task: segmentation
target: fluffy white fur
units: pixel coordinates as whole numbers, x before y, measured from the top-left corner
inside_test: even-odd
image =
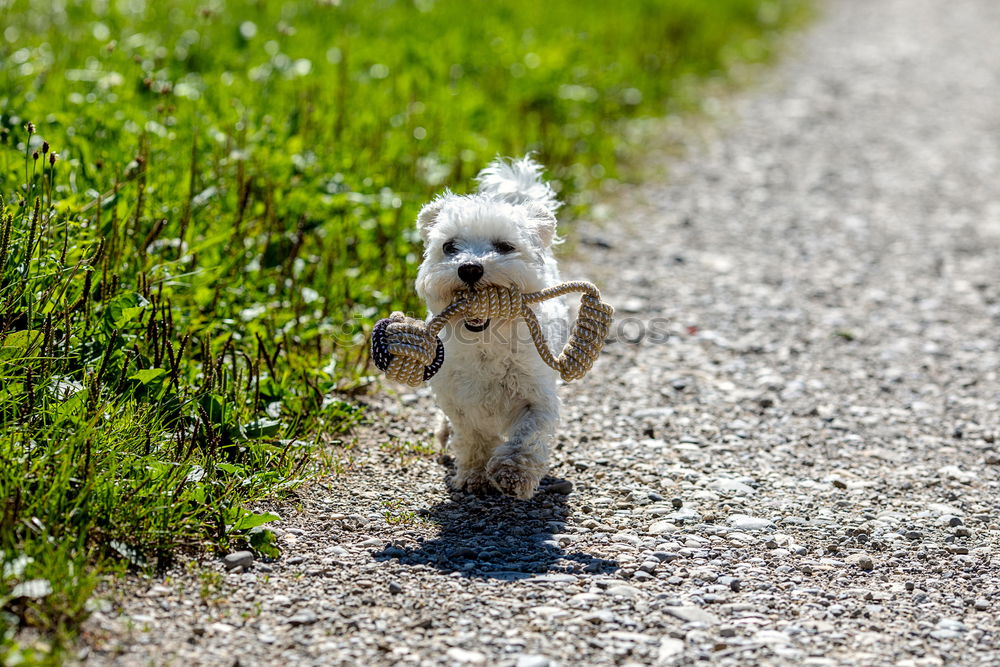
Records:
[[[540,359],[523,320],[491,320],[484,331],[473,331],[484,323],[450,323],[442,333],[446,352],[444,366],[430,382],[443,414],[437,437],[452,449],[457,470],[449,482],[453,489],[482,493],[494,488],[505,494],[528,500],[535,492],[548,467],[549,442],[558,426],[560,402],[556,392],[557,374]],[[480,264],[484,273],[475,285],[517,286],[526,293],[559,283],[559,273],[550,247],[557,241],[555,212],[559,205],[551,188],[542,179],[542,168],[528,156],[516,161],[495,160],[478,175],[479,191],[470,195],[442,194],[423,207],[417,219],[425,248],[415,287],[433,315],[452,302],[457,291],[467,287],[457,272],[462,265]],[[566,304],[561,298],[533,306],[551,347],[558,350],[564,345],[568,329]]]

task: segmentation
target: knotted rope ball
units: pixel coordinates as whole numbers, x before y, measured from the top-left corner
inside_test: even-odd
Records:
[[[601,300],[599,290],[589,282],[578,281],[564,283],[533,293],[523,294],[515,287],[488,286],[461,292],[454,302],[428,321],[417,320],[396,312],[376,324],[372,332],[371,353],[376,366],[390,379],[413,386],[428,380],[439,370],[444,360],[444,347],[438,335],[445,324],[454,319],[510,319],[521,317],[525,320],[537,350],[544,362],[558,372],[565,382],[583,377],[591,368],[602,350],[612,322],[614,308]],[[557,359],[549,349],[536,316],[529,305],[561,296],[571,292],[582,292],[579,315],[570,332],[567,342]]]

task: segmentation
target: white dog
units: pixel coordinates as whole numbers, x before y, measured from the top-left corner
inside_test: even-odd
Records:
[[[449,324],[444,330],[445,362],[430,383],[443,413],[437,435],[443,446],[449,442],[456,461],[456,474],[448,481],[453,489],[481,493],[494,489],[521,499],[531,498],[547,470],[549,442],[558,425],[560,404],[556,391],[557,373],[540,359],[523,319],[500,321],[467,320]],[[417,292],[434,315],[450,304],[458,291],[483,285],[516,286],[523,292],[536,291],[559,283],[559,273],[550,247],[557,241],[555,212],[560,206],[551,187],[541,179],[542,168],[528,156],[516,161],[495,160],[478,175],[478,193],[459,196],[447,191],[422,208],[417,223],[426,248],[416,282]],[[550,346],[558,351],[565,344],[568,311],[563,299],[553,299],[533,306]]]

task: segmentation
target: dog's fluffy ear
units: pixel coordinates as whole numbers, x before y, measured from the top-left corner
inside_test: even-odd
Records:
[[[422,207],[417,217],[417,227],[422,239],[426,241],[431,230],[437,222],[440,213],[444,207],[454,196],[450,191],[446,191]]]
[[[530,229],[536,234],[540,241],[541,247],[547,247],[555,243],[561,242],[561,239],[557,237],[556,233],[557,221],[553,212],[546,206],[539,203],[532,202],[525,205],[528,213],[528,221]]]

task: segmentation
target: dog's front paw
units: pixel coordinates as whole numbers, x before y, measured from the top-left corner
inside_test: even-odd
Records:
[[[455,491],[469,493],[479,496],[490,495],[495,493],[495,489],[491,484],[485,473],[482,469],[469,469],[467,470],[459,470],[447,480],[449,488]]]
[[[542,476],[510,457],[495,457],[488,462],[487,469],[487,476],[494,487],[504,494],[524,500],[529,499],[535,494]]]

